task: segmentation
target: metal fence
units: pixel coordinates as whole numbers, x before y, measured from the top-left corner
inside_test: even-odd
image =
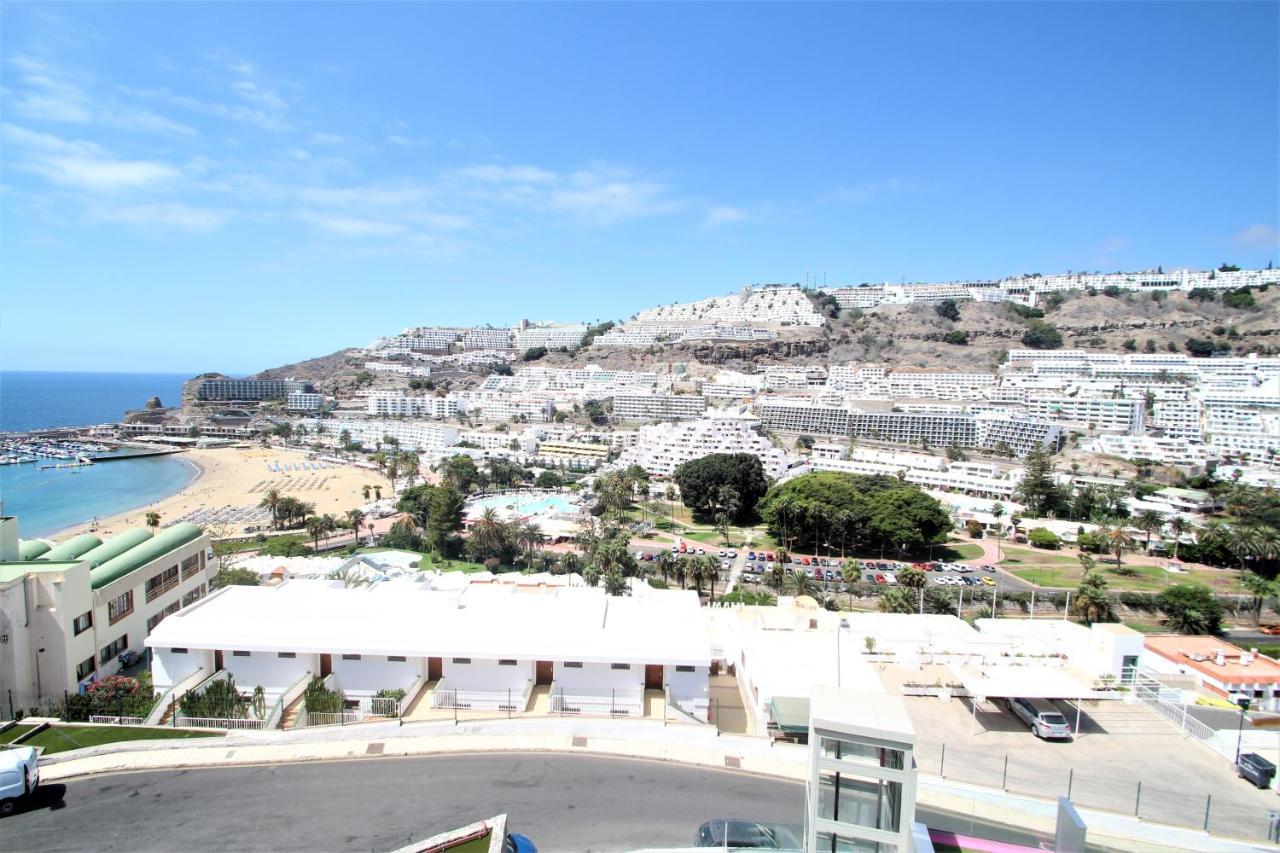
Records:
[[[1198,829],[1219,835],[1254,840],[1271,840],[1275,826],[1274,810],[1250,806],[1247,797],[1232,797],[1233,791],[1217,788],[1207,780],[1191,778],[1141,778],[1141,769],[1096,765],[1085,767],[1062,766],[1046,769],[1044,762],[1024,760],[1019,755],[944,745],[922,745],[916,756],[920,771],[947,779],[1051,801],[1065,795],[1079,807],[1131,816],[1155,823]]]

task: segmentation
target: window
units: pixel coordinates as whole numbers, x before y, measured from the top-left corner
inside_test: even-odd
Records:
[[[675,667],[677,672],[684,673],[692,673],[696,671],[696,667],[692,666],[683,665],[679,665]]]
[[[342,657],[343,660],[361,660],[361,655],[357,654],[343,654]]]
[[[451,659],[452,664],[466,665],[471,663],[471,658],[463,658],[455,657]]]
[[[182,598],[181,604],[184,608],[204,597],[206,593],[206,584],[202,584],[184,594]]]
[[[76,676],[77,680],[82,680],[97,670],[93,657],[91,656],[79,664],[76,669]]]
[[[387,657],[388,662],[405,662],[407,657],[403,656],[393,656],[395,655]]]
[[[236,650],[232,652],[233,656],[242,657],[250,657],[252,652],[246,651]]]
[[[285,659],[292,659],[296,658],[296,653],[290,652],[278,652],[278,658]]]
[[[187,580],[199,573],[201,568],[200,563],[201,554],[197,554],[184,559],[181,564],[181,580]]]
[[[891,832],[899,831],[902,783],[894,781],[865,779],[823,769],[819,775],[818,786],[818,817],[850,824]]]
[[[114,599],[108,603],[108,610],[109,624],[113,625],[133,612],[133,591],[129,590]]]
[[[629,670],[631,665],[623,663],[614,663],[610,665],[612,670]]]
[[[147,620],[147,634],[151,633],[158,624],[167,616],[178,611],[181,605],[179,601],[174,601],[160,612],[154,615]]]
[[[179,581],[179,567],[175,565],[154,576],[147,581],[144,588],[146,601],[151,602],[161,595],[175,587]]]
[[[514,659],[499,659],[498,664],[501,666],[516,666],[518,662]]]
[[[99,658],[100,664],[105,664],[109,662],[128,647],[127,635],[123,635],[109,644],[101,648]]]
[[[93,624],[93,615],[91,610],[77,617],[73,622],[73,635],[78,635],[89,629]]]
[[[872,743],[851,741],[832,737],[821,737],[820,754],[824,758],[900,770],[904,768],[904,754],[902,750],[881,747]]]
[[[563,668],[582,668],[583,666],[582,662],[567,661],[563,663]]]
[[[184,655],[188,653],[188,648],[175,647],[170,649],[170,654],[182,654]]]

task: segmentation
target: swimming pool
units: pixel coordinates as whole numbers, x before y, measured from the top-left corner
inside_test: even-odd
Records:
[[[578,510],[578,504],[569,495],[533,493],[531,494],[510,494],[493,496],[477,499],[468,503],[467,512],[469,516],[479,516],[486,508],[495,508],[500,515],[527,516],[557,514],[575,514]]]

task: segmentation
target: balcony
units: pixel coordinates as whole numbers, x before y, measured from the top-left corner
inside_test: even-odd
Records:
[[[146,591],[145,602],[150,603],[169,591],[177,587],[180,582],[179,576],[175,573],[172,578],[158,585],[153,587],[149,585]]]

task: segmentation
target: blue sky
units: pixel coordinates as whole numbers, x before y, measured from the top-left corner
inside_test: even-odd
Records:
[[[1086,269],[1265,264],[1277,256],[1280,46],[1276,3],[619,5],[130,3],[57,5],[4,4],[0,168],[0,365],[9,368],[247,372],[329,352],[409,325],[621,318],[652,304],[698,298],[757,282],[933,280]]]

